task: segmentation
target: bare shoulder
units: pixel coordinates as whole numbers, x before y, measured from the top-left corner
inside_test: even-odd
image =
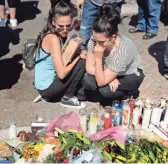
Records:
[[[48,34],[46,37],[46,41],[50,44],[60,44],[60,42],[59,37],[55,34]]]

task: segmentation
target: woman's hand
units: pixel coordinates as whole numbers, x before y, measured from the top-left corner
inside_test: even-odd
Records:
[[[95,46],[94,52],[95,58],[101,58],[102,59],[104,54],[105,48],[106,47],[100,46]]]
[[[76,64],[79,60],[80,59],[82,58],[79,56],[77,56],[72,62],[71,64]]]
[[[87,51],[86,50],[82,50],[80,53],[80,57],[83,59],[86,59]]]
[[[112,92],[116,92],[117,88],[118,90],[119,85],[121,85],[119,81],[116,79],[114,79],[109,85]]]

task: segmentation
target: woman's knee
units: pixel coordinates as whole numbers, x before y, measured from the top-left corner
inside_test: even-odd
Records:
[[[109,89],[106,87],[101,87],[103,88],[99,88],[99,91],[101,95],[105,98],[110,98],[113,93],[112,90],[110,96],[109,95]]]
[[[83,79],[83,84],[82,82],[84,89],[91,91],[95,90],[94,91],[97,89],[97,86],[93,76],[86,74]]]
[[[120,98],[124,96],[124,93],[119,91],[114,92],[112,91],[111,91],[110,87],[106,86],[106,87],[99,88],[99,91],[101,95],[105,98],[114,100]]]
[[[75,66],[69,75],[70,77],[70,74],[74,74],[75,75],[82,71],[84,75],[86,71],[85,68],[85,60],[82,60],[80,59]]]

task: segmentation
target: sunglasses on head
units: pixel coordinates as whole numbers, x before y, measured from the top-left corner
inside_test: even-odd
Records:
[[[65,31],[63,30],[70,31],[74,28],[71,26],[71,24],[67,25],[63,26],[65,25],[56,25],[58,26],[57,31],[60,32]]]

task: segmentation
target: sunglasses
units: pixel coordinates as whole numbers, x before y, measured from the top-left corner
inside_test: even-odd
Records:
[[[71,24],[67,25],[63,26],[65,25],[56,25],[58,26],[57,31],[60,32],[65,31],[63,30],[70,31],[74,28],[71,26]]]
[[[92,38],[91,39],[94,43],[95,45],[98,44],[101,46],[105,46],[103,45],[108,41],[110,40],[108,39],[104,41],[98,41]]]

